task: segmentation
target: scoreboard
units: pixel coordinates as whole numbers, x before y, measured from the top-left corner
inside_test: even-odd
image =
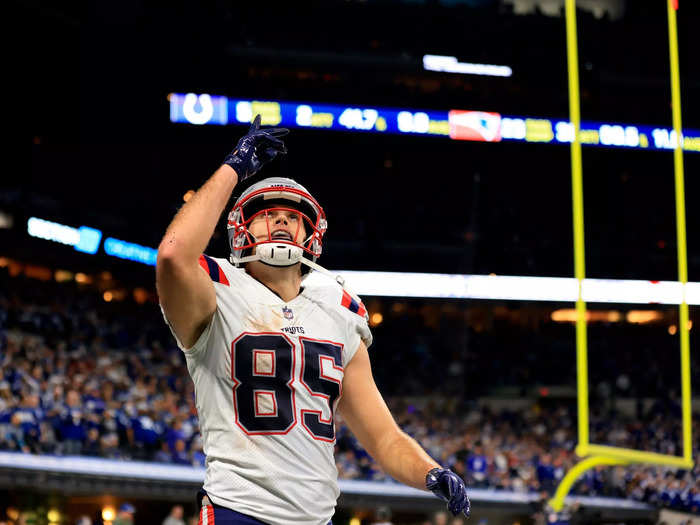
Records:
[[[292,128],[310,128],[381,134],[403,134],[437,136],[458,140],[493,142],[512,141],[535,143],[562,144],[572,143],[574,136],[574,126],[567,120],[506,115],[495,112],[455,109],[444,111],[407,109],[280,101],[236,99],[206,94],[172,94],[168,95],[171,122],[198,125],[214,125],[249,124],[255,115],[261,114],[263,125],[280,126]],[[582,145],[641,149],[672,150],[677,142],[676,132],[669,128],[637,125],[582,121],[580,137]],[[687,151],[700,152],[700,131],[685,129],[682,138],[682,148]]]

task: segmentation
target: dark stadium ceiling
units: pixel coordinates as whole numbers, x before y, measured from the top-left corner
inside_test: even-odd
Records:
[[[564,118],[568,116],[564,19],[538,14],[514,15],[512,2],[482,2],[478,9],[463,3],[382,1],[289,3],[266,9],[230,2],[161,3],[138,1],[117,4],[98,3],[12,2],[12,17],[24,28],[10,62],[28,87],[30,163],[1,182],[0,207],[21,217],[33,214],[72,225],[89,224],[153,247],[187,191],[200,185],[229,151],[244,128],[237,126],[218,128],[177,127],[169,123],[167,93],[207,92],[226,96],[444,109],[459,108]],[[422,138],[366,136],[295,129],[288,138],[289,156],[268,168],[268,173],[293,176],[310,186],[331,216],[325,264],[340,267],[537,275],[571,275],[571,217],[569,150],[563,146],[457,144]],[[589,271],[599,277],[675,279],[672,156],[666,152],[584,151],[587,248]],[[626,2],[624,16],[615,20],[579,10],[582,118],[670,126],[667,38],[664,1],[652,2]],[[700,71],[694,63],[700,8],[697,2],[680,0],[679,22],[684,126],[700,128]],[[448,54],[467,61],[510,65],[515,75],[507,79],[422,71],[420,57],[426,53]],[[688,205],[691,279],[700,280],[699,209]],[[686,155],[686,192],[689,202],[700,190],[698,157]],[[212,250],[225,249],[222,237],[213,239]]]
[[[31,109],[34,135],[98,142],[116,135],[123,141],[148,140],[163,129],[154,97],[170,92],[212,92],[230,96],[384,104],[401,100],[404,105],[430,108],[461,107],[557,117],[567,115],[564,19],[531,13],[547,12],[553,3],[508,0],[481,2],[409,2],[387,1],[284,3],[263,12],[254,7],[224,1],[163,4],[135,0],[118,6],[90,1],[81,8],[56,3],[22,3],[16,18],[29,29],[26,48],[21,45],[18,58],[32,64],[27,75],[35,103]],[[580,3],[579,30],[583,115],[592,120],[613,120],[664,125],[670,118],[668,107],[668,58],[664,2],[631,2],[590,0]],[[700,88],[700,73],[691,60],[697,37],[692,29],[699,18],[697,2],[682,2],[679,16],[685,117],[698,115],[696,91]],[[469,62],[506,64],[514,69],[513,79],[488,79],[424,72],[420,60],[425,53],[446,54]],[[624,7],[622,19],[596,18],[607,7],[617,15]],[[133,130],[133,115],[140,117],[139,130]],[[115,110],[107,116],[105,106]]]

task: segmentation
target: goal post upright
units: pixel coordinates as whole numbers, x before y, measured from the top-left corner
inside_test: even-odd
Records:
[[[677,18],[678,0],[667,0],[667,9],[671,87],[673,129],[675,133],[674,150],[674,169],[678,272],[678,279],[682,284],[682,300],[679,306],[679,325],[681,360],[681,389],[683,432],[683,458],[692,465],[691,382],[690,378],[689,315],[686,294],[688,279],[687,256],[687,241],[684,178],[683,145],[681,114],[680,81],[678,43]]]
[[[674,133],[674,167],[678,278],[682,284],[683,294],[679,309],[679,323],[681,367],[682,437],[682,457],[603,445],[589,444],[588,363],[586,305],[583,295],[585,272],[585,255],[583,205],[582,161],[580,135],[580,94],[578,70],[578,51],[575,0],[565,0],[567,43],[568,86],[570,118],[574,133],[571,149],[574,250],[574,271],[578,286],[576,332],[578,434],[576,454],[584,459],[574,466],[563,478],[549,504],[556,511],[562,510],[565,499],[576,480],[587,470],[600,466],[613,466],[640,463],[666,465],[681,468],[693,468],[689,329],[689,317],[686,290],[688,280],[683,159],[677,25],[676,14],[679,0],[666,0],[667,6],[673,125]]]

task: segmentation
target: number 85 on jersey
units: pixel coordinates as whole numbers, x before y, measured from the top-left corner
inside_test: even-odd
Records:
[[[343,344],[299,336],[299,350],[289,337],[281,333],[267,332],[263,333],[244,333],[231,343],[234,411],[237,425],[248,435],[286,435],[300,419],[303,428],[315,439],[332,443],[335,439],[333,411],[342,391],[343,372],[342,359]],[[298,359],[300,359],[299,376],[295,377]],[[302,384],[300,388],[294,386],[295,380]],[[297,402],[300,413],[297,417]]]

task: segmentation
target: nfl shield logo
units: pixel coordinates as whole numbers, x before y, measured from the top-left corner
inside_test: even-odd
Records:
[[[293,318],[293,311],[289,308],[285,306],[282,309],[285,319],[290,320],[294,319]]]

